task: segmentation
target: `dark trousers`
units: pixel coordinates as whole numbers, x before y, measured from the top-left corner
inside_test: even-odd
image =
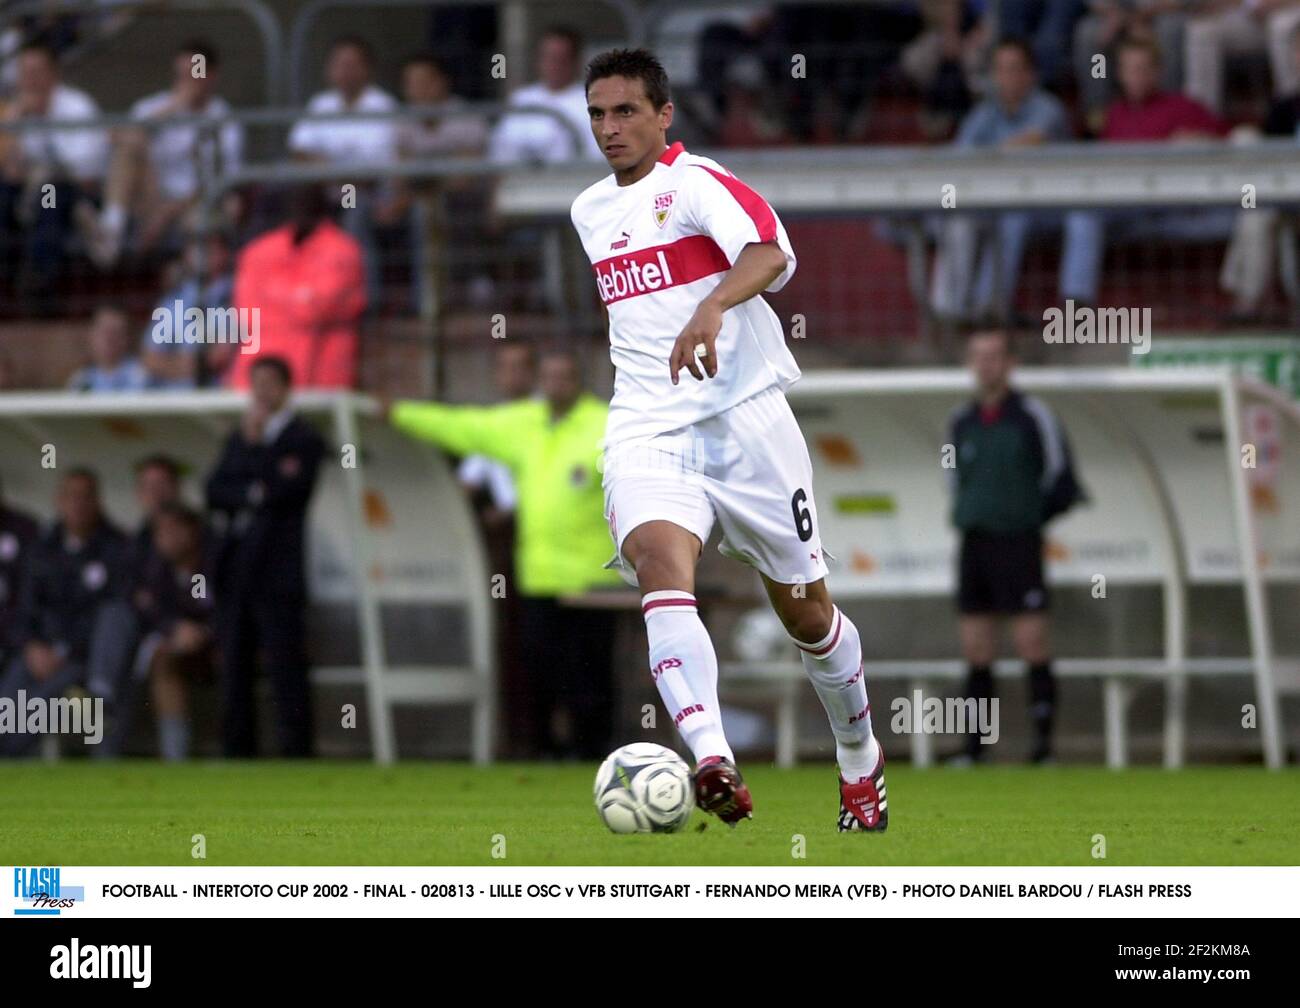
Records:
[[[138,641],[138,627],[134,611],[127,602],[119,600],[101,602],[97,609],[87,651],[84,655],[70,655],[51,677],[39,681],[32,675],[20,649],[11,655],[0,679],[0,697],[16,700],[20,689],[28,698],[53,699],[62,696],[70,687],[81,686],[93,698],[102,699],[108,723],[102,741],[89,751],[96,757],[118,756],[130,725],[130,716],[135,698],[131,674],[133,659]],[[15,734],[11,736],[0,735],[0,755],[26,755],[37,744],[38,736]]]
[[[73,227],[73,208],[81,197],[79,189],[71,182],[51,180],[56,185],[54,206],[42,208],[40,187],[28,188],[25,184],[0,181],[0,263],[8,276],[14,278],[14,286],[25,307],[44,312],[50,306],[43,301],[54,297],[54,288],[63,271]]]
[[[308,757],[312,751],[311,715],[307,660],[304,645],[304,613],[306,601],[301,595],[247,594],[236,590],[223,592],[219,597],[230,600],[220,607],[218,617],[218,641],[221,653],[222,728],[223,752],[228,757],[250,757],[256,755],[256,724],[254,708],[254,682],[259,656],[271,681],[276,714],[276,732],[279,754],[284,757]]]
[[[613,648],[616,625],[614,612],[566,606],[549,597],[526,597],[522,600],[521,641],[528,685],[527,694],[508,699],[507,703],[529,703],[536,734],[529,748],[542,756],[603,759],[611,749],[615,714]]]

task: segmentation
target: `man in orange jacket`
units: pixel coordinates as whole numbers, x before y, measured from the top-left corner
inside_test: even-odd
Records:
[[[308,185],[293,192],[289,222],[250,242],[238,259],[233,300],[242,321],[254,334],[240,347],[229,370],[228,385],[245,390],[249,385],[249,369],[259,355],[278,356],[288,363],[300,388],[350,388],[356,385],[359,319],[367,304],[361,250],[359,243],[330,219],[328,205],[320,186]]]

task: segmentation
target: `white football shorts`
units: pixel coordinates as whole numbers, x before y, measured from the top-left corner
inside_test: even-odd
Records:
[[[787,584],[816,582],[827,575],[813,493],[811,462],[803,435],[782,391],[774,385],[719,414],[682,428],[605,447],[603,482],[605,515],[616,547],[610,562],[630,585],[636,586],[635,572],[622,555],[623,540],[637,525],[663,519],[690,531],[705,544],[717,519],[723,532],[719,552],[749,564],[774,581]]]

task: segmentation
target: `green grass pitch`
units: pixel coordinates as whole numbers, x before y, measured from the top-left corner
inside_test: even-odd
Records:
[[[486,769],[451,763],[405,763],[387,768],[352,762],[280,763],[100,764],[69,760],[60,764],[12,763],[0,769],[0,864],[91,865],[971,865],[1300,864],[1300,773],[1252,768],[1138,769],[1121,772],[1075,767],[914,770],[902,764],[888,770],[891,825],[886,835],[836,834],[836,776],[829,765],[784,771],[751,762],[743,768],[756,800],[756,818],[733,830],[696,810],[684,832],[672,835],[612,836],[597,819],[590,796],[594,765],[505,764]],[[206,837],[207,861],[191,859],[191,836]],[[1106,860],[1092,858],[1095,834],[1105,836]],[[805,837],[806,859],[792,859],[795,834]],[[495,835],[506,838],[506,859],[492,858]]]

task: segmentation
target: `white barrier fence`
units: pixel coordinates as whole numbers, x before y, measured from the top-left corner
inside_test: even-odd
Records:
[[[1162,370],[1024,368],[1016,385],[1046,401],[1064,422],[1090,501],[1048,527],[1048,576],[1051,584],[1094,586],[1099,575],[1109,584],[1157,586],[1163,598],[1163,654],[1157,659],[1135,655],[1065,656],[1056,664],[1061,675],[1100,677],[1104,684],[1107,764],[1120,767],[1127,762],[1126,710],[1135,682],[1152,676],[1165,683],[1164,763],[1175,768],[1185,760],[1188,676],[1252,675],[1264,758],[1271,768],[1285,762],[1277,690],[1300,687],[1300,665],[1276,657],[1265,592],[1269,585],[1300,582],[1300,408],[1274,388],[1234,377],[1226,369]],[[958,369],[807,373],[788,393],[813,454],[823,544],[838,558],[830,582],[837,597],[952,597],[957,542],[949,520],[949,473],[940,463],[949,413],[972,392],[968,375]],[[1237,657],[1201,659],[1188,657],[1188,586],[1235,585],[1244,595],[1249,651]],[[723,671],[730,685],[774,695],[778,701],[778,762],[788,765],[797,757],[796,708],[801,667],[795,660],[728,664]],[[868,661],[870,673],[908,678],[914,689],[962,674],[960,661]],[[913,759],[922,766],[932,761],[928,735],[913,733]]]

